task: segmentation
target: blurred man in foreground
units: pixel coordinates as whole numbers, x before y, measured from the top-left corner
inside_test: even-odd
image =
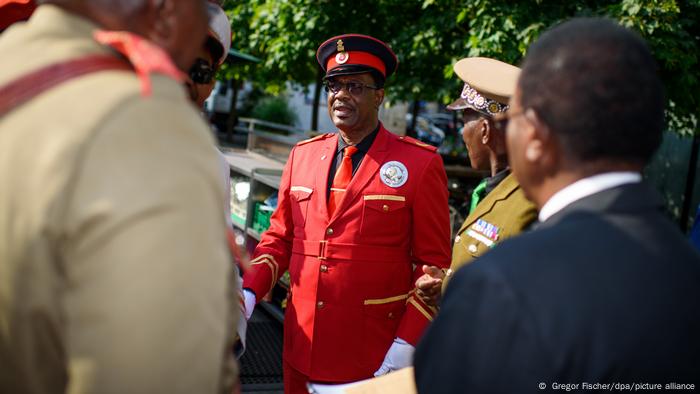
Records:
[[[0,36],[0,152],[0,278],[0,392],[22,393],[79,392],[122,393],[228,393],[235,379],[235,362],[230,352],[235,329],[235,286],[221,208],[224,203],[213,142],[205,126],[189,101],[183,88],[184,76],[206,36],[207,17],[204,0],[182,1],[172,0],[150,1],[68,0],[42,3],[28,22],[12,26]]]
[[[641,37],[605,19],[576,19],[548,31],[529,49],[508,114],[507,141],[511,167],[526,195],[540,208],[538,229],[507,241],[456,273],[447,289],[440,314],[417,349],[415,361],[417,385],[420,393],[489,392],[535,392],[569,382],[584,391],[583,383],[622,383],[697,384],[700,373],[700,257],[662,210],[662,199],[641,179],[641,172],[660,142],[664,125],[662,88],[651,53]]]

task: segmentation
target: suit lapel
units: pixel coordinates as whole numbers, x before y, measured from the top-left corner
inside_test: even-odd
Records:
[[[379,170],[388,152],[389,137],[388,133],[380,123],[380,129],[375,140],[367,153],[363,159],[359,167],[348,186],[340,205],[336,210],[334,217],[331,220],[341,215],[353,202],[364,188],[365,186]]]
[[[493,190],[487,195],[485,199],[480,202],[472,213],[467,218],[459,230],[457,234],[460,234],[480,218],[490,212],[498,202],[505,199],[517,189],[519,185],[515,179],[514,175],[511,173]]]
[[[324,145],[318,154],[319,160],[318,171],[316,171],[315,188],[320,199],[318,206],[322,217],[328,218],[328,211],[327,207],[328,195],[328,178],[330,169],[332,162],[335,158],[335,153],[339,136],[336,133],[333,137],[326,139]]]

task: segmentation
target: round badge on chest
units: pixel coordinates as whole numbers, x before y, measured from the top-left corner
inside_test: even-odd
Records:
[[[396,161],[390,161],[384,164],[383,164],[380,170],[380,177],[383,183],[390,187],[397,188],[403,185],[407,182],[408,178],[408,171],[406,167],[403,163]]]

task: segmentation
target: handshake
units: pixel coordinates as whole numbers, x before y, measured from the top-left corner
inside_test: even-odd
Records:
[[[450,269],[446,270],[433,266],[424,265],[423,270],[424,274],[416,280],[416,293],[425,304],[438,308],[441,298],[443,283],[445,278],[451,275],[452,271]]]

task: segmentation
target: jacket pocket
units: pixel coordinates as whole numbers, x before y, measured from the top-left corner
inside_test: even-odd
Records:
[[[399,232],[406,227],[408,220],[408,209],[406,209],[406,200],[404,196],[394,195],[363,195],[363,213],[361,227],[361,233],[364,235],[376,235],[381,237],[382,234]]]
[[[305,225],[309,203],[314,189],[302,186],[291,186],[290,190],[292,217],[295,226],[302,227]]]
[[[406,308],[406,304],[407,294],[382,299],[375,299],[365,300],[363,305],[364,353],[365,358],[375,369],[379,367],[388,349],[395,338],[397,330]]]

